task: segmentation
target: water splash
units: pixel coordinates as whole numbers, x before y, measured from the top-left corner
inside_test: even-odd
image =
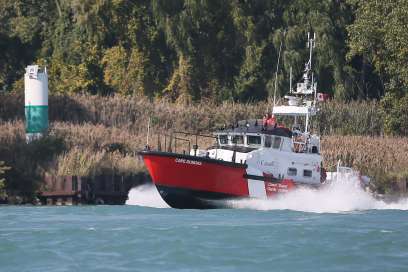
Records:
[[[131,189],[128,195],[128,200],[126,201],[126,205],[135,205],[147,207],[160,208],[169,208],[169,207],[164,201],[161,197],[155,186],[151,184],[145,184],[147,185],[142,185]]]
[[[288,210],[319,213],[337,213],[367,210],[384,210],[388,209],[401,210],[408,210],[408,199],[403,199],[397,202],[389,203],[376,199],[372,195],[361,188],[356,180],[352,179],[334,182],[321,189],[301,188],[273,199],[263,200],[265,199],[245,199],[228,201],[227,206],[238,209],[269,210]],[[147,184],[131,189],[126,204],[158,208],[169,208],[159,194],[155,186],[150,184]]]
[[[386,203],[373,197],[371,194],[363,190],[355,179],[334,182],[321,189],[301,188],[287,194],[282,195],[274,199],[263,200],[261,199],[248,199],[232,201],[229,203],[233,208],[237,208],[261,210],[289,210],[319,213],[336,213],[369,210],[378,210],[391,209],[408,210],[408,199],[404,199],[394,203]]]

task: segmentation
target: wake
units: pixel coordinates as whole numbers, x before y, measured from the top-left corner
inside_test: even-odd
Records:
[[[265,199],[251,199],[233,200],[227,201],[226,205],[231,208],[242,209],[260,210],[264,211],[273,210],[289,210],[305,212],[322,213],[336,213],[371,210],[408,210],[408,199],[403,199],[397,202],[389,203],[376,199],[369,193],[363,190],[353,178],[349,180],[342,180],[332,183],[321,189],[300,188],[286,194],[281,195],[273,199],[263,200]],[[170,208],[162,199],[154,185],[150,184],[146,184],[132,189],[129,193],[126,205],[134,205],[157,208]]]
[[[372,195],[361,188],[356,180],[352,178],[349,180],[340,180],[327,185],[326,187],[319,189],[301,188],[273,199],[264,200],[260,199],[249,199],[229,201],[232,208],[262,210],[288,210],[319,213],[337,213],[370,210],[408,210],[408,199],[404,199],[393,203],[387,203],[381,200],[376,199]]]

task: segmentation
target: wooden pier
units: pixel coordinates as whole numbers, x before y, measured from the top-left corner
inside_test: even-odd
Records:
[[[43,188],[40,190],[39,198],[42,204],[47,205],[67,205],[90,204],[99,204],[118,205],[125,204],[130,189],[139,185],[149,182],[149,178],[147,174],[141,173],[140,174],[128,176],[112,175],[104,175],[89,177],[67,176],[45,176]]]

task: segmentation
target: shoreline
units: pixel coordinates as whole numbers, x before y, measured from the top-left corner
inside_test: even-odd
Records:
[[[266,103],[223,103],[216,106],[210,103],[206,103],[181,105],[164,100],[152,100],[142,97],[135,97],[128,99],[119,96],[107,97],[83,95],[67,96],[50,96],[49,113],[50,118],[49,135],[40,140],[30,144],[26,144],[23,116],[22,95],[0,94],[0,161],[4,161],[7,166],[12,168],[2,175],[6,180],[6,190],[10,192],[27,192],[21,195],[33,195],[43,184],[42,179],[45,175],[58,176],[77,176],[120,175],[125,176],[146,172],[144,164],[136,154],[146,145],[147,125],[151,120],[150,135],[151,141],[157,143],[157,133],[172,133],[172,131],[183,131],[207,133],[226,124],[232,124],[238,120],[261,117],[265,108],[271,106]],[[313,125],[313,129],[319,131],[322,136],[322,153],[327,171],[333,170],[340,159],[344,164],[352,167],[373,178],[375,182],[374,191],[383,194],[391,194],[399,190],[395,183],[408,180],[408,138],[384,136],[381,132],[383,128],[380,113],[375,112],[378,102],[355,102],[348,104],[333,101],[322,105],[322,110]],[[212,144],[207,142],[200,142],[199,146],[203,148]]]

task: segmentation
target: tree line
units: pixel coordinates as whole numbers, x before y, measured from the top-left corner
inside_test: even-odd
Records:
[[[0,8],[0,90],[19,92],[23,89],[24,66],[33,63],[47,65],[50,76],[50,92],[67,94],[80,93],[100,94],[143,95],[150,97],[165,97],[175,101],[197,101],[207,99],[218,102],[225,100],[242,101],[258,101],[270,97],[273,90],[279,50],[282,46],[282,53],[277,77],[278,95],[282,95],[289,90],[289,70],[293,71],[294,82],[300,79],[308,53],[306,46],[307,32],[316,33],[316,48],[314,56],[314,73],[317,78],[319,90],[341,100],[383,99],[386,113],[399,112],[408,102],[407,93],[408,79],[408,1],[344,0],[136,0],[1,0]]]

